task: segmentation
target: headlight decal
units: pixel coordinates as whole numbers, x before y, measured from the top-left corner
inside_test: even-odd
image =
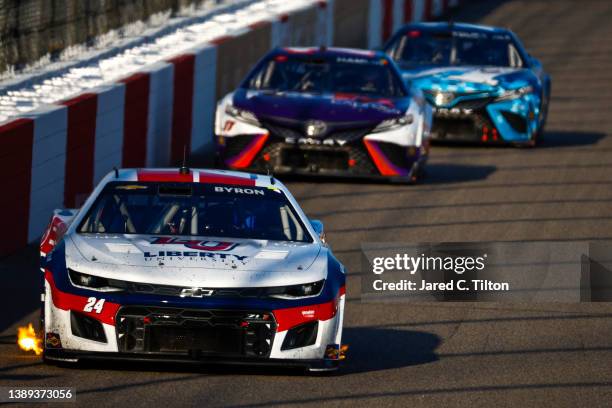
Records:
[[[116,292],[124,290],[127,288],[126,284],[122,281],[104,278],[75,271],[68,268],[68,272],[71,283],[75,286],[91,290],[94,290],[102,292]]]
[[[533,87],[530,85],[516,89],[508,90],[503,91],[497,98],[496,100],[499,101],[517,99],[529,93],[533,92]]]
[[[256,126],[261,126],[260,122],[255,115],[251,112],[246,110],[240,109],[231,104],[227,104],[224,111],[228,115],[240,121]]]
[[[408,125],[412,123],[414,119],[412,114],[408,114],[397,118],[387,119],[382,121],[373,129],[372,133],[375,133],[388,131]]]
[[[283,287],[270,288],[267,295],[273,298],[284,299],[296,299],[307,298],[317,296],[321,293],[325,282],[325,279],[320,281],[304,284],[287,286]]]

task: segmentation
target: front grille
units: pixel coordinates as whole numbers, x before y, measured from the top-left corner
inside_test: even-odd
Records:
[[[326,172],[340,172],[353,175],[371,175],[378,174],[368,154],[361,143],[352,145],[332,146],[301,144],[296,144],[277,142],[265,146],[258,159],[254,162],[254,166],[259,166],[255,169],[265,170],[268,165],[276,171],[306,171],[310,173]],[[261,157],[267,157],[267,161]]]
[[[168,353],[178,352],[186,350],[195,350],[202,353],[239,354],[242,348],[242,339],[239,330],[226,327],[215,328],[209,327],[183,327],[161,326],[153,326],[149,328],[147,342],[149,350],[153,352]]]
[[[305,149],[297,147],[286,147],[281,150],[280,160],[282,166],[287,166],[304,169],[322,169],[347,170],[349,166],[348,162],[349,158],[349,153],[345,150],[319,148],[313,148]]]
[[[441,118],[436,118],[433,124],[432,131],[432,136],[437,139],[444,139],[448,138],[457,139],[474,140],[474,141],[478,140],[480,136],[477,132],[474,122],[472,118],[453,119]]]
[[[495,128],[487,113],[481,110],[466,116],[457,118],[452,118],[436,116],[431,130],[432,136],[435,140],[444,140],[446,139],[470,142],[471,141],[479,141],[484,127],[491,129]]]
[[[196,358],[200,356],[268,357],[270,352],[276,329],[276,324],[272,313],[265,311],[245,311],[165,308],[130,306],[121,308],[117,315],[117,341],[120,352],[137,353],[154,353],[188,355]]]
[[[452,107],[464,110],[471,110],[471,111],[483,109],[496,98],[491,97],[482,98],[465,100],[459,102]]]

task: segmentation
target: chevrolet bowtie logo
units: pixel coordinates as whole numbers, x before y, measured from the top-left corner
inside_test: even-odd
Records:
[[[215,291],[211,289],[197,288],[185,288],[181,290],[180,297],[190,297],[201,298],[205,296],[211,296],[214,292]]]

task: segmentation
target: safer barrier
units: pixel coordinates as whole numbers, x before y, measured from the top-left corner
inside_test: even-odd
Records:
[[[132,74],[118,82],[95,88],[60,103],[44,106],[0,125],[0,182],[5,193],[0,206],[4,218],[0,240],[0,256],[14,252],[40,237],[54,209],[78,207],[101,178],[114,167],[156,167],[178,164],[182,158],[184,147],[190,152],[212,152],[213,142],[212,133],[216,100],[235,87],[250,68],[271,47],[289,45],[330,45],[376,48],[405,22],[430,19],[457,5],[459,0],[314,0],[311,4],[250,26],[245,29],[203,44],[196,44],[191,50]]]

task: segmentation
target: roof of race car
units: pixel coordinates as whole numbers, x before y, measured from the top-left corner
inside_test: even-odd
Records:
[[[450,31],[459,32],[480,33],[487,34],[485,33],[498,34],[507,34],[511,32],[508,29],[490,26],[465,23],[434,22],[420,22],[418,23],[413,23],[405,25],[398,31],[402,33],[413,30],[419,30],[429,32],[446,32]]]
[[[257,174],[233,171],[206,169],[187,169],[187,172],[181,172],[179,168],[159,168],[154,169],[122,169],[109,173],[106,177],[106,182],[115,181],[171,182],[186,182],[235,185],[242,186],[249,186],[268,187],[272,186],[284,189],[282,183],[270,176],[259,175]]]
[[[347,57],[371,59],[387,58],[386,54],[380,51],[368,50],[354,48],[332,47],[286,47],[282,48],[277,48],[269,53],[272,55],[307,55],[317,57],[340,57],[342,56]]]

